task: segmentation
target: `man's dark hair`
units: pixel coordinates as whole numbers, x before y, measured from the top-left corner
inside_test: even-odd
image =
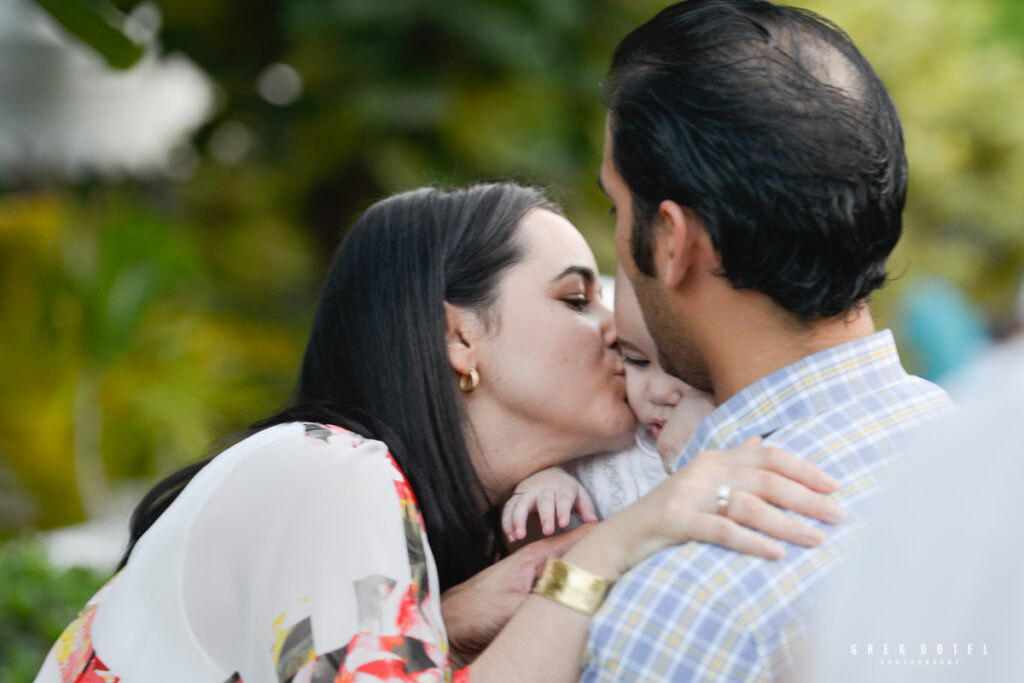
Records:
[[[604,95],[608,107],[614,166],[631,191],[633,206],[632,255],[641,273],[653,276],[652,233],[659,204],[668,198],[700,216],[722,261],[722,274],[736,287],[759,291],[804,320],[833,316],[849,311],[886,281],[885,261],[899,238],[906,193],[907,169],[899,115],[882,82],[849,38],[834,24],[810,11],[754,0],[692,0],[672,5],[629,34],[616,48]]]

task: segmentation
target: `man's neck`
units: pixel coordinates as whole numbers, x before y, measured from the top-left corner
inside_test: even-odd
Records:
[[[706,358],[717,403],[721,404],[757,380],[815,353],[873,334],[875,329],[868,306],[864,305],[844,316],[814,321],[803,324],[777,311],[766,309],[748,311],[748,315],[734,316],[719,328],[720,333],[708,341]]]

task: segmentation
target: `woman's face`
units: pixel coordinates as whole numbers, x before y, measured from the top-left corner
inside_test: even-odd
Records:
[[[524,260],[508,269],[499,282],[499,297],[491,312],[490,325],[474,339],[480,383],[475,391],[465,396],[468,415],[486,461],[477,467],[487,487],[507,492],[525,477],[541,469],[581,455],[622,447],[631,439],[634,419],[625,401],[625,379],[622,359],[616,348],[616,335],[612,313],[599,302],[596,262],[582,235],[564,218],[544,209],[535,209],[524,218],[519,228],[526,251]]]

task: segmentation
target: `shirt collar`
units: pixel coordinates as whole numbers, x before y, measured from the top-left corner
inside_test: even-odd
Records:
[[[784,425],[817,414],[855,397],[892,384],[908,376],[899,358],[891,331],[882,330],[868,336],[815,353],[755,381],[723,403],[703,421],[676,461],[676,469],[686,464],[698,453],[704,450],[730,448],[755,435],[767,436]]]

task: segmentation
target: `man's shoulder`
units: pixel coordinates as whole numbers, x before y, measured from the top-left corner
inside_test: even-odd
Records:
[[[796,600],[803,591],[813,583],[812,576],[820,566],[827,565],[835,554],[832,547],[844,545],[846,536],[841,527],[830,527],[831,535],[825,545],[815,550],[786,544],[787,555],[782,560],[772,561],[739,553],[716,545],[696,542],[669,547],[636,566],[617,583],[601,611],[601,617],[625,614],[627,605],[647,604],[651,609],[650,618],[667,626],[678,624],[684,612],[703,611],[735,616],[756,635],[759,629],[772,620],[761,621],[762,613],[769,612],[772,604]],[[792,580],[799,574],[806,580],[799,584]]]
[[[614,588],[592,622],[584,667],[600,680],[614,673],[615,680],[685,680],[726,679],[746,680],[760,677],[777,648],[776,642],[806,606],[809,592],[823,574],[832,553],[823,556],[787,545],[787,557],[778,563],[747,556],[710,544],[692,543],[666,549],[632,569]]]
[[[790,451],[820,465],[819,458],[828,455],[838,459],[859,451],[880,457],[887,457],[907,448],[914,430],[952,410],[954,406],[950,398],[942,388],[922,378],[912,375],[907,375],[895,381],[868,389],[853,387],[849,392],[817,410],[784,424],[767,436],[766,442]]]

